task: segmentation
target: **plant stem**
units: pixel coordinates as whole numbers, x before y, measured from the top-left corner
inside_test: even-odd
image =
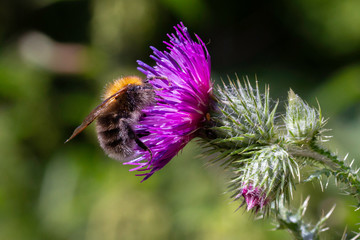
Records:
[[[360,204],[360,179],[358,174],[359,170],[352,169],[351,166],[346,165],[344,161],[340,160],[338,156],[337,156],[325,149],[317,145],[313,144],[299,147],[301,146],[289,146],[288,151],[293,157],[308,158],[317,161],[325,166],[336,179],[338,181],[346,185],[349,193],[351,195],[357,199],[359,206]]]
[[[324,151],[326,150],[321,149],[321,151],[310,147],[306,145],[302,146],[298,146],[290,145],[288,149],[289,154],[296,158],[298,157],[303,158],[310,158],[317,161],[331,169],[333,171],[339,170],[340,167],[338,163],[339,161],[336,156],[335,156],[329,152]]]

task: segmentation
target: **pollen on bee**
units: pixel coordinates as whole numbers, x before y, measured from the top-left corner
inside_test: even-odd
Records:
[[[137,85],[142,85],[143,83],[142,79],[140,77],[134,76],[128,76],[121,78],[117,79],[112,83],[107,86],[104,93],[103,98],[104,100],[108,98],[123,88],[130,84]]]

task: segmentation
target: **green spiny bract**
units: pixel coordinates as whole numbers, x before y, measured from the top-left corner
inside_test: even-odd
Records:
[[[330,216],[335,209],[335,205],[331,208],[327,214],[321,217],[317,223],[312,225],[305,222],[304,217],[309,201],[310,197],[307,197],[300,207],[298,208],[296,212],[292,212],[285,207],[280,205],[280,212],[276,215],[277,221],[277,229],[285,229],[292,234],[293,238],[301,240],[304,239],[308,239],[319,240],[319,233],[326,231],[328,228],[324,226],[326,221]]]
[[[301,144],[308,143],[316,137],[320,135],[321,131],[326,123],[326,121],[322,118],[320,109],[317,110],[309,106],[298,96],[290,89],[288,97],[288,104],[286,110],[286,114],[284,120],[285,125],[287,130],[285,137],[287,141],[297,144]]]
[[[254,89],[247,80],[243,86],[238,79],[236,83],[230,81],[230,86],[219,87],[216,92],[217,106],[211,113],[211,122],[206,130],[209,133],[204,137],[206,149],[205,154],[215,154],[213,161],[219,161],[232,169],[234,176],[230,186],[234,198],[238,199],[243,192],[243,197],[247,200],[245,195],[254,190],[257,194],[253,197],[261,198],[266,202],[279,199],[281,194],[286,194],[285,199],[289,199],[294,183],[293,179],[299,177],[298,165],[294,160],[287,152],[283,145],[284,141],[281,135],[283,131],[275,124],[276,112],[278,102],[272,102],[269,97],[269,89],[267,86],[263,94],[259,90],[258,83]]]
[[[236,199],[242,194],[245,199],[248,203],[247,197],[244,193],[244,187],[247,191],[245,192],[248,194],[249,189],[258,191],[259,201],[272,202],[270,201],[275,200],[275,207],[277,207],[280,196],[284,195],[287,201],[292,194],[292,189],[295,188],[293,179],[299,176],[299,169],[297,164],[282,147],[274,143],[273,145],[265,146],[253,152],[250,160],[245,164],[238,165],[237,161],[233,161],[233,168],[236,176],[232,181],[231,188],[235,193]],[[267,212],[269,205],[260,205],[261,208],[265,206],[264,211]]]
[[[333,154],[322,147],[324,126],[326,122],[322,117],[320,109],[312,108],[291,90],[283,119],[276,114],[278,103],[270,100],[268,86],[262,94],[257,83],[254,89],[247,79],[243,86],[237,78],[237,81],[216,89],[215,93],[216,104],[210,112],[210,118],[199,134],[206,149],[203,154],[213,156],[213,161],[218,162],[230,169],[234,175],[231,182],[230,189],[233,193],[233,198],[238,199],[243,196],[247,203],[253,204],[257,198],[261,209],[264,203],[271,203],[277,208],[280,198],[287,202],[291,199],[292,190],[300,180],[300,172],[305,165],[313,168],[307,169],[310,173],[322,168],[327,169],[339,180],[348,185],[351,193],[354,197],[359,198],[359,178],[355,170],[350,173],[348,168]],[[266,205],[264,211],[268,210]]]
[[[264,95],[260,94],[257,84],[254,90],[248,81],[244,88],[238,79],[237,84],[230,82],[230,87],[224,84],[224,88],[218,87],[216,92],[217,106],[215,110],[210,113],[211,117],[211,126],[204,131],[211,132],[210,137],[205,137],[206,141],[206,146],[210,146],[208,154],[221,152],[221,155],[214,160],[219,160],[230,159],[230,163],[233,160],[239,160],[239,157],[247,159],[248,154],[255,150],[260,146],[265,146],[276,140],[274,125],[274,121],[277,103],[271,110],[269,95],[269,90],[267,87]]]

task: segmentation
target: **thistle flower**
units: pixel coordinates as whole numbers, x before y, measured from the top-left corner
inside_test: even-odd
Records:
[[[197,136],[197,131],[206,120],[206,115],[208,112],[211,99],[212,89],[212,84],[210,80],[210,56],[205,45],[200,38],[196,35],[198,42],[193,41],[184,25],[181,23],[175,27],[176,34],[168,34],[170,41],[165,43],[169,51],[160,51],[151,46],[153,53],[150,57],[156,62],[156,66],[152,67],[139,60],[138,62],[139,66],[138,70],[145,74],[156,90],[156,95],[157,104],[144,110],[144,117],[142,117],[136,127],[135,132],[152,152],[152,159],[149,153],[137,147],[135,150],[135,159],[124,163],[137,166],[131,170],[148,171],[138,176],[145,176],[144,181],[148,178],[156,171],[162,168],[192,139]]]

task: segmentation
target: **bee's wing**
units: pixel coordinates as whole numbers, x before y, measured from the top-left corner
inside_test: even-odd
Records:
[[[65,142],[66,143],[72,139],[76,136],[81,132],[89,125],[98,117],[103,113],[110,104],[117,100],[117,98],[123,94],[126,91],[127,87],[125,87],[120,90],[108,98],[106,99],[91,112],[84,120],[81,125],[76,128],[73,133]]]

